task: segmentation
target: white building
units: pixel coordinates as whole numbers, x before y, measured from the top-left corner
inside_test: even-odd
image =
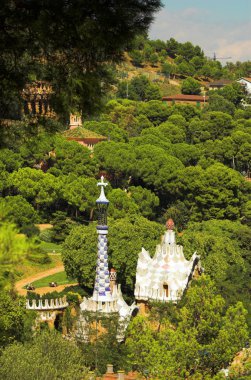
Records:
[[[139,256],[137,265],[135,289],[134,294],[138,304],[143,304],[150,300],[155,301],[162,301],[167,302],[169,301],[176,302],[181,299],[183,293],[188,285],[196,270],[201,271],[200,258],[195,252],[189,260],[186,260],[183,253],[183,247],[176,244],[175,233],[173,230],[174,224],[170,218],[167,224],[167,230],[165,233],[161,244],[157,245],[155,254],[152,259],[150,255],[143,247]]]
[[[239,83],[244,86],[245,90],[249,96],[250,94],[251,96],[251,78],[249,77],[243,77],[238,80],[236,81]]]

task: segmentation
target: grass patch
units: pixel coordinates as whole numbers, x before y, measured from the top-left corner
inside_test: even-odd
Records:
[[[30,261],[26,258],[19,264],[15,266],[17,277],[17,281],[30,276],[36,275],[36,274],[58,266],[63,265],[63,263],[60,255],[50,255],[51,262],[49,263],[44,264],[36,263]]]
[[[75,279],[67,278],[65,271],[63,271],[58,273],[57,273],[40,279],[31,283],[36,287],[34,288],[48,287],[50,282],[55,282],[59,285],[63,285],[75,283],[78,281]],[[55,290],[57,289],[56,287]]]
[[[60,254],[62,249],[62,246],[58,244],[55,243],[42,241],[40,245],[41,249],[45,252],[49,254],[52,253]]]

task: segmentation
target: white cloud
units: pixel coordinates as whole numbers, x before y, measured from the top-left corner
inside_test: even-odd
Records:
[[[156,16],[156,18],[150,30],[150,38],[155,39],[159,38],[165,41],[172,37],[181,42],[190,41],[195,45],[199,45],[204,51],[207,56],[212,56],[215,51],[219,57],[232,57],[231,61],[242,60],[240,61],[251,60],[251,22],[247,22],[242,24],[236,24],[217,21],[210,12],[196,8],[191,7],[178,11],[170,11],[166,9],[161,10]]]

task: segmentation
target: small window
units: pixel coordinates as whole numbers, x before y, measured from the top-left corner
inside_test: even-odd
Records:
[[[169,293],[168,284],[164,283],[163,286],[165,293],[166,297],[170,296],[169,295]]]

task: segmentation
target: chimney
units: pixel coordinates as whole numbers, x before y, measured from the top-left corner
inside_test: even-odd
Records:
[[[117,379],[120,380],[124,380],[125,378],[125,372],[121,370],[117,372],[118,376]]]
[[[113,364],[107,364],[107,369],[106,373],[109,374],[113,374],[114,373],[113,370]]]
[[[111,293],[113,293],[113,290],[116,285],[117,273],[115,269],[113,268],[111,268],[110,273],[110,285]]]

